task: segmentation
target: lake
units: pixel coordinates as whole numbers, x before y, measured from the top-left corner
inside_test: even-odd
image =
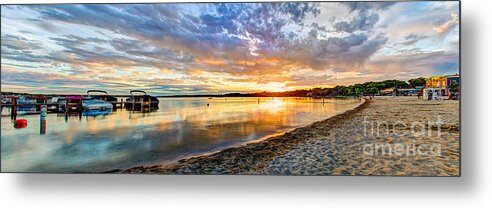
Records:
[[[278,134],[325,119],[355,107],[357,103],[351,99],[323,99],[303,98],[243,98],[239,97],[221,98],[160,98],[159,109],[151,112],[134,112],[123,109],[118,109],[108,115],[90,116],[73,116],[66,118],[61,114],[48,114],[43,121],[39,115],[19,115],[16,119],[23,118],[29,122],[27,128],[14,128],[14,122],[7,114],[7,108],[3,109],[1,121],[1,167],[3,172],[44,172],[61,173],[84,172],[98,172],[144,165],[151,165],[174,161],[181,158],[211,152]]]

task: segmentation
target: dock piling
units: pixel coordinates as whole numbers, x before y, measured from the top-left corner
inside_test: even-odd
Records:
[[[14,97],[12,99],[12,105],[11,114],[11,118],[15,120],[17,115],[17,99],[18,98]]]

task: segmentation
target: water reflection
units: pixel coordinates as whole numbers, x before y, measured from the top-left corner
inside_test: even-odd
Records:
[[[176,159],[186,156],[220,149],[288,130],[320,120],[351,108],[355,105],[354,100],[320,100],[304,98],[165,98],[160,100],[159,110],[150,112],[135,112],[117,109],[110,114],[94,116],[73,117],[50,114],[40,120],[40,115],[26,115],[21,117],[28,120],[29,127],[22,129],[13,129],[12,120],[1,118],[1,153],[2,171],[53,172],[87,172],[126,168],[141,165],[149,165]]]

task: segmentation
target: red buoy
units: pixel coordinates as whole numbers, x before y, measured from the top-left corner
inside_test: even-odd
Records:
[[[17,128],[23,128],[27,127],[27,120],[25,119],[19,119],[15,120],[15,122],[14,127]]]

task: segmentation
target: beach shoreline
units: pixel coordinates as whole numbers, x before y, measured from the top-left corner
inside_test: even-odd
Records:
[[[459,176],[459,102],[453,101],[429,101],[419,100],[415,97],[377,97],[373,100],[367,100],[356,107],[343,113],[334,116],[288,132],[262,140],[228,148],[218,151],[185,158],[172,163],[134,167],[123,171],[119,170],[107,171],[113,173],[156,174],[235,174],[272,175],[385,175],[408,176]],[[418,122],[422,123],[433,116],[443,120],[443,124],[438,126],[443,136],[437,137],[433,135],[420,136],[406,127],[401,129],[396,125],[387,125],[389,129],[402,131],[398,135],[370,136],[366,135],[366,121],[368,117],[374,120],[389,122],[399,121],[407,123]],[[439,144],[440,155],[415,155],[411,156],[379,155],[368,155],[363,151],[366,146],[383,142],[388,146],[406,143],[416,146],[428,145],[429,141]],[[421,129],[437,129],[436,125],[425,125]]]
[[[215,157],[216,155],[220,155],[223,151],[239,150],[249,145],[256,145],[260,143],[268,142],[277,143],[279,138],[283,137],[287,134],[297,131],[303,131],[304,128],[308,128],[312,125],[319,122],[326,122],[330,121],[334,122],[343,118],[363,108],[368,104],[369,100],[363,100],[353,108],[343,112],[339,113],[321,121],[317,121],[307,125],[291,129],[287,131],[270,135],[250,141],[249,141],[223,149],[203,153],[195,155],[192,155],[169,161],[159,164],[148,166],[142,166],[134,167],[127,169],[123,171],[118,169],[114,170],[106,171],[108,173],[130,173],[128,172],[135,173],[134,170],[142,170],[154,167],[166,167],[175,165],[181,163],[185,161],[194,160],[201,158]],[[270,141],[274,139],[276,141]],[[298,142],[301,140],[297,140]]]

